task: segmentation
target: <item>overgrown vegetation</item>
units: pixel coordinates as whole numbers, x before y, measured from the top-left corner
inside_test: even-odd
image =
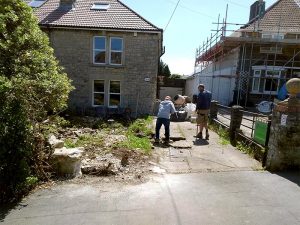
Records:
[[[32,187],[36,183],[38,179],[47,179],[43,166],[47,166],[47,159],[49,152],[45,147],[45,139],[40,130],[40,123],[46,119],[49,113],[56,113],[64,109],[66,105],[69,93],[72,89],[71,83],[53,55],[53,49],[49,47],[49,41],[47,35],[42,32],[38,26],[37,19],[33,16],[31,8],[22,0],[0,0],[0,122],[0,202],[3,202],[18,198]]]
[[[214,123],[210,123],[212,124],[209,124],[209,128],[214,131],[218,134],[220,139],[219,142],[222,145],[226,145],[230,144],[229,132],[221,126]]]
[[[122,142],[117,144],[116,147],[123,147],[129,149],[138,149],[148,154],[150,153],[152,145],[149,137],[152,133],[152,124],[153,118],[149,116],[144,119],[138,119],[133,123],[130,125],[126,134],[127,139],[126,140]]]
[[[237,142],[236,148],[242,152],[245,152],[243,153],[247,154],[256,159],[264,164],[265,151],[266,150],[262,148],[255,145],[249,141],[245,141],[247,140],[241,141],[241,140]]]
[[[237,142],[235,147],[240,151],[246,154],[247,154],[263,163],[265,155],[265,149],[261,148],[256,145],[251,141],[244,139],[238,138]],[[217,124],[213,123],[211,123],[210,125],[209,123],[209,128],[214,131],[219,135],[221,145],[226,145],[230,144],[230,141],[229,132],[221,126]]]
[[[83,135],[81,136],[77,139],[76,140],[72,139],[66,139],[64,142],[64,146],[67,148],[84,147],[91,146],[95,147],[99,147],[103,146],[103,144],[104,138],[102,134],[98,133],[97,133],[93,135],[89,134]]]

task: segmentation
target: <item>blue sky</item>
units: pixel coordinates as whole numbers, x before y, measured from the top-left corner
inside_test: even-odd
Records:
[[[164,45],[166,49],[166,51],[162,58],[163,61],[168,64],[171,71],[171,73],[178,73],[187,75],[193,73],[196,48],[200,46],[210,35],[216,27],[217,25],[211,23],[217,22],[219,13],[222,20],[225,16],[226,6],[228,3],[228,16],[227,22],[232,23],[247,23],[249,18],[250,5],[256,1],[252,0],[245,0],[241,1],[237,0],[210,0],[206,1],[202,0],[181,0],[173,17],[166,30],[165,28],[177,3],[177,0],[120,0],[125,4],[149,21],[160,28],[164,29]],[[275,0],[266,0],[266,9],[277,1]],[[240,28],[237,26],[232,26],[227,29],[235,29]]]

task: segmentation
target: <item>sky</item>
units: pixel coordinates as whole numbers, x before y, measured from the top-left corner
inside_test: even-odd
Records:
[[[225,17],[227,3],[228,5],[227,22],[243,24],[247,23],[249,19],[250,5],[256,1],[254,0],[245,0],[241,1],[237,0],[210,0],[206,1],[202,0],[180,0],[177,8],[169,24],[167,24],[173,12],[178,0],[121,0],[121,1],[147,20],[156,26],[164,30],[163,37],[163,44],[165,47],[165,53],[161,58],[169,67],[172,74],[189,75],[193,73],[194,69],[195,56],[196,48],[200,47],[214,31],[211,30],[217,30],[217,22],[220,13],[220,21]],[[266,4],[266,9],[277,1],[275,0],[265,0]],[[232,25],[227,28],[229,30],[235,30],[241,27]]]

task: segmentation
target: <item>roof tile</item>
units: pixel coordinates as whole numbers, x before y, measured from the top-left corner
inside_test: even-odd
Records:
[[[140,30],[147,31],[157,31],[161,32],[162,30],[157,27],[143,18],[118,0],[77,0],[73,8],[64,8],[59,5],[60,0],[48,0],[40,7],[35,9],[34,13],[38,18],[40,25],[56,26],[61,27],[93,28],[116,29]],[[99,10],[92,10],[91,7],[94,2],[101,3],[109,3],[110,6],[107,11]]]
[[[274,4],[266,10],[266,12],[263,17],[250,23],[242,30],[247,31],[252,31],[258,27],[258,29],[263,31],[278,32],[300,32],[300,9],[299,0],[279,0]]]

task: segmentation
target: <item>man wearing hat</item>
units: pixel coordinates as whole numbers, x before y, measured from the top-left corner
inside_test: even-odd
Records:
[[[175,108],[170,96],[166,96],[164,101],[161,102],[159,106],[159,111],[158,111],[156,124],[155,131],[155,143],[159,143],[159,135],[161,126],[164,125],[165,131],[165,143],[167,144],[169,143],[170,133],[170,115],[176,112]]]
[[[196,138],[200,138],[201,139],[203,138],[202,133],[204,127],[206,130],[206,134],[205,139],[207,140],[209,139],[208,126],[208,115],[210,108],[211,100],[212,96],[210,92],[206,90],[204,84],[199,84],[198,87],[199,93],[197,99],[196,112],[197,110],[197,120],[196,118],[197,125],[201,126],[200,127],[200,131],[196,136]]]

